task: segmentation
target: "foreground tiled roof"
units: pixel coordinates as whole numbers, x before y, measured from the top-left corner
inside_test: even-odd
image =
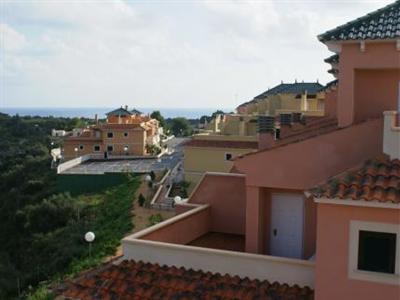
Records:
[[[337,54],[335,54],[331,56],[325,59],[324,58],[324,62],[329,63],[329,64],[338,63],[339,61],[339,55]]]
[[[332,41],[359,40],[395,39],[400,37],[400,0],[380,9],[345,24],[318,36],[318,39],[323,42]]]
[[[256,141],[234,141],[212,140],[204,140],[192,139],[183,144],[185,145],[183,146],[195,147],[199,147],[224,148],[228,148],[247,149],[258,149],[258,142]]]
[[[139,300],[146,299],[150,300],[161,299],[165,300],[172,299],[185,299],[189,300],[196,299],[226,299],[244,300],[248,299],[279,300],[313,300],[313,291],[307,287],[301,288],[296,285],[292,286],[275,282],[271,283],[267,281],[251,280],[247,278],[242,279],[237,276],[223,275],[189,269],[164,266],[147,263],[131,261],[124,261],[117,265],[111,265],[95,273],[89,274],[67,284],[57,292],[67,298],[84,300],[95,299],[126,299]]]
[[[391,203],[400,204],[400,160],[381,160],[377,159],[368,161],[359,171],[345,173],[333,178],[326,184],[316,188],[311,191],[316,198],[349,199],[355,200],[374,201],[385,203]]]

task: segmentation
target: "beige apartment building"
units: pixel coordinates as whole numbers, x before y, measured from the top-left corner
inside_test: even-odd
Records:
[[[148,146],[159,144],[162,131],[157,120],[144,116],[136,110],[130,111],[126,108],[121,107],[106,114],[107,118],[105,123],[99,123],[80,130],[74,130],[72,136],[65,137],[62,152],[63,157],[67,160],[87,154],[92,154],[106,159],[115,156],[142,156],[149,155]]]

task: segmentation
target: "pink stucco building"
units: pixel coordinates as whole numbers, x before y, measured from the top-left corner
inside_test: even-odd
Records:
[[[242,293],[241,284],[250,280],[262,280],[270,288],[273,281],[283,284],[287,293],[279,296],[271,291],[266,299],[315,299],[319,300],[342,299],[346,300],[399,299],[400,290],[400,27],[400,0],[382,9],[327,32],[318,37],[335,55],[326,61],[332,65],[331,73],[339,79],[328,85],[325,116],[318,118],[305,118],[298,115],[284,116],[278,119],[262,116],[259,121],[258,151],[235,158],[231,173],[206,173],[186,204],[177,205],[177,216],[123,239],[124,258],[172,268],[182,267],[190,273],[199,270],[227,276],[227,283],[236,280],[236,288]],[[226,299],[255,299],[250,294],[236,294],[233,285],[229,285],[230,292]],[[190,296],[194,287],[186,286],[185,290]],[[251,289],[256,291],[262,287],[255,282]],[[209,283],[207,291],[213,290]]]

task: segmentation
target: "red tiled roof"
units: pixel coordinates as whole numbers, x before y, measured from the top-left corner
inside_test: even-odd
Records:
[[[256,141],[231,141],[213,140],[209,140],[191,139],[184,144],[184,146],[197,147],[202,147],[223,148],[228,148],[247,149],[258,149],[258,142]]]
[[[239,299],[243,300],[250,299],[278,300],[313,300],[313,291],[307,287],[291,286],[275,282],[271,283],[267,281],[252,280],[235,276],[215,274],[208,272],[189,270],[182,268],[163,266],[155,264],[131,261],[126,260],[117,265],[109,265],[98,272],[89,274],[74,281],[68,282],[56,292],[68,298],[85,300],[94,299],[127,299],[138,300],[147,299],[151,300],[160,299],[189,299]]]
[[[383,160],[374,159],[366,162],[360,170],[343,174],[333,178],[327,183],[322,186],[316,188],[311,191],[316,198],[324,197],[325,198],[348,199],[370,201],[377,201],[383,203],[389,203],[400,204],[400,160]]]

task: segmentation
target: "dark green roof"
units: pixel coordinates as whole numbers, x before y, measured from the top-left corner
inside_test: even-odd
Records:
[[[273,88],[268,90],[261,94],[255,97],[254,99],[263,99],[271,95],[287,93],[288,94],[297,94],[304,93],[306,90],[308,94],[315,94],[320,91],[323,87],[320,83],[316,82],[301,82],[299,83],[282,83],[278,85]]]
[[[339,61],[339,55],[337,54],[335,54],[325,59],[324,62],[331,64],[336,63],[340,62]]]
[[[334,29],[328,31],[318,36],[318,38],[321,42],[334,41],[357,40],[366,40],[389,39],[395,39],[400,37],[400,0],[398,0],[391,4],[345,24]]]
[[[107,113],[106,112],[106,116],[113,116],[111,115],[118,116],[127,116],[132,115],[132,113],[125,109],[121,107],[121,108],[116,109]]]
[[[141,112],[140,111],[136,109],[132,109],[130,112],[133,114],[137,115],[141,115],[143,113]]]

